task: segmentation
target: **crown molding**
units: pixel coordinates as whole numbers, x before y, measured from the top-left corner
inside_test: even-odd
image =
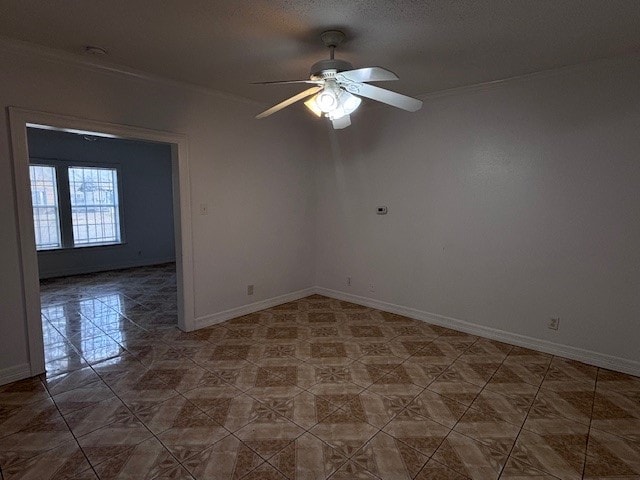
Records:
[[[104,73],[135,80],[153,83],[163,86],[185,90],[196,93],[238,102],[254,106],[264,106],[264,103],[240,96],[191,83],[172,79],[119,64],[87,57],[57,49],[15,39],[0,35],[0,51],[21,55],[28,55],[35,56],[54,63],[74,66],[96,72]]]
[[[549,78],[571,74],[588,67],[599,63],[603,63],[618,59],[631,59],[640,60],[640,56],[630,54],[609,57],[605,57],[584,62],[557,67],[499,79],[493,80],[441,90],[416,95],[417,98],[427,101],[449,96],[485,91],[515,83],[531,80]]]
[[[164,86],[181,89],[201,94],[238,102],[250,105],[263,107],[266,103],[192,83],[172,79],[119,64],[93,59],[61,50],[0,35],[0,51],[5,51],[16,54],[27,54],[40,57],[55,63],[70,65],[112,75],[154,83]],[[419,94],[414,97],[427,101],[452,96],[485,91],[518,82],[570,74],[595,64],[623,58],[640,60],[640,56],[632,54],[600,58],[584,62],[493,80]],[[375,104],[370,106],[374,108],[384,106]]]

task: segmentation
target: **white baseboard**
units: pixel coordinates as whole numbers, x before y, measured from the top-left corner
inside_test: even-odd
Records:
[[[583,362],[584,363],[633,375],[640,376],[640,362],[636,361],[557,343],[505,331],[445,316],[381,301],[321,287],[315,287],[314,293],[405,316],[432,324],[499,341]]]
[[[11,383],[15,381],[21,380],[32,376],[31,371],[30,365],[26,363],[22,364],[0,370],[0,386]]]
[[[84,265],[70,268],[51,270],[53,271],[40,272],[40,279],[45,279],[92,273],[96,273],[115,270],[157,265],[175,262],[175,257],[171,257],[169,258],[163,258],[147,259],[135,262],[131,261],[120,263],[108,264],[96,266]]]
[[[263,300],[249,304],[212,314],[196,318],[196,328],[202,328],[224,322],[230,319],[256,312],[264,309],[269,308],[285,303],[300,299],[315,293],[316,289],[313,287],[301,290]]]

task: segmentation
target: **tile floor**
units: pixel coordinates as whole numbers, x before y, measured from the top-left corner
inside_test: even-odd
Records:
[[[43,322],[48,374],[0,387],[0,465],[2,479],[316,479],[519,479],[640,478],[640,379],[316,295],[187,334],[176,329],[175,274],[171,265],[48,281],[42,284]]]

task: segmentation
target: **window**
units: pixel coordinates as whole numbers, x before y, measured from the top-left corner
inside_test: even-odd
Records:
[[[115,243],[120,243],[119,208],[118,204],[117,171],[112,168],[70,167],[68,171],[73,231],[74,246],[80,246]]]
[[[59,248],[62,246],[58,203],[58,194],[55,167],[44,165],[30,165],[30,175],[32,198],[34,221],[36,244],[37,249],[41,250]]]
[[[117,244],[122,242],[121,231],[119,194],[117,169],[97,166],[83,167],[64,165],[65,162],[51,161],[52,164],[42,165],[31,164],[30,169],[31,185],[36,244],[38,250]]]

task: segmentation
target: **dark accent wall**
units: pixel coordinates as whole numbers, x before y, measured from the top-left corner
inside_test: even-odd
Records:
[[[119,245],[76,248],[38,252],[40,278],[47,278],[169,262],[175,260],[173,216],[171,149],[170,145],[127,140],[93,137],[95,141],[88,141],[81,135],[70,133],[30,128],[28,132],[29,153],[33,163],[42,163],[42,159],[54,159],[74,162],[80,166],[93,164],[118,166],[120,175],[122,213],[121,222],[123,229],[124,243]]]

